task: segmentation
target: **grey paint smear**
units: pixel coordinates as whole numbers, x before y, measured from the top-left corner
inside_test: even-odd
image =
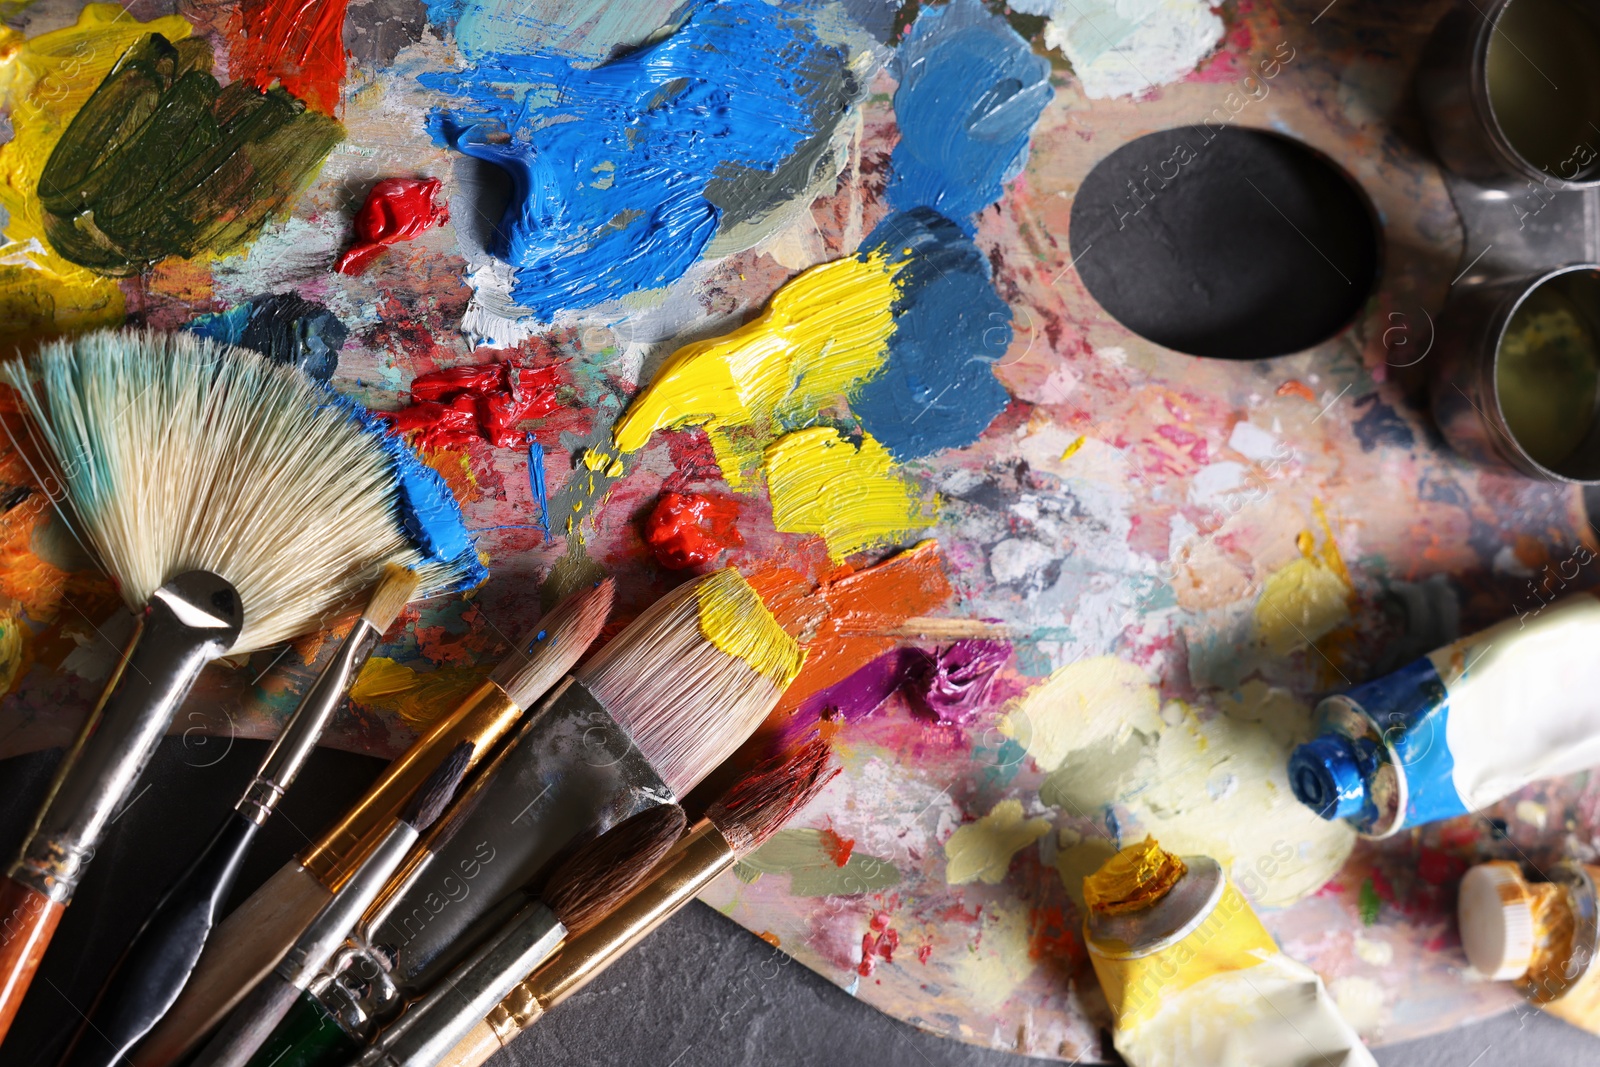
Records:
[[[420,41],[426,22],[426,13],[422,0],[350,0],[343,31],[344,44],[354,61],[351,65],[353,72],[378,73],[375,69],[389,66],[405,46]]]

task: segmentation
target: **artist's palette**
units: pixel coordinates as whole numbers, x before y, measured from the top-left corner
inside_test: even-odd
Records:
[[[1591,853],[1597,800],[1585,777],[1530,790],[1490,813],[1370,847],[1308,813],[1290,796],[1282,767],[1317,698],[1536,603],[1530,590],[1547,565],[1585,586],[1588,528],[1575,490],[1469,465],[1443,448],[1410,388],[1461,255],[1462,229],[1407,101],[1412,63],[1443,4],[1341,3],[1167,3],[1113,27],[1113,5],[1026,0],[1003,17],[970,0],[918,6],[727,0],[674,20],[675,4],[440,2],[369,7],[325,0],[288,32],[250,0],[237,7],[204,2],[144,27],[112,10],[37,3],[15,18],[12,143],[0,152],[8,224],[0,298],[23,329],[75,329],[136,314],[163,328],[288,292],[326,307],[349,331],[333,384],[379,409],[400,408],[419,375],[501,359],[523,367],[473,387],[529,416],[502,435],[473,421],[426,453],[460,496],[493,576],[473,597],[427,603],[367,669],[330,743],[391,755],[537,616],[539,599],[601,570],[615,574],[625,617],[682,578],[658,565],[641,533],[662,489],[730,500],[741,542],[719,557],[746,572],[785,625],[812,644],[811,662],[758,744],[795,735],[827,713],[845,771],[795,824],[706,894],[708,901],[866,1002],[942,1035],[1047,1057],[1095,1058],[1108,1018],[1083,952],[1075,892],[1116,840],[1152,833],[1173,852],[1209,852],[1229,869],[1288,953],[1320,971],[1349,1020],[1373,1043],[1405,1039],[1511,1006],[1515,990],[1468,978],[1451,919],[1455,878],[1477,857]],[[1118,276],[1070,226],[1096,164],[1137,138],[1166,134],[1200,158],[1206,123],[1267,130],[1310,148],[1359,189],[1383,235],[1372,291],[1338,267],[1296,285],[1352,288],[1353,323],[1310,349],[1269,361],[1195,359],[1144,339],[1105,311],[1085,279]],[[50,251],[47,215],[27,191],[64,126],[143,29],[212,43],[218,77],[281,83],[344,131],[291,209],[248,238],[196,235],[187,259],[128,248],[120,281]],[[64,741],[110,662],[115,597],[73,551],[11,458],[5,467],[0,665],[6,755]],[[305,642],[208,679],[179,729],[268,737],[315,667],[319,646]],[[331,271],[373,182],[394,176],[441,178],[452,220],[384,249],[357,275]],[[841,333],[824,331],[773,392],[755,388],[747,343],[799,350],[825,310],[873,330],[862,365],[840,369]],[[925,693],[928,670],[959,674],[959,658],[880,657],[911,645],[934,651],[964,637],[1013,646],[991,686]],[[642,381],[663,384],[627,442],[611,433]],[[750,388],[737,405],[703,399],[716,373]],[[672,354],[693,340],[703,360],[678,378]],[[1146,193],[1179,197],[1185,164]]]

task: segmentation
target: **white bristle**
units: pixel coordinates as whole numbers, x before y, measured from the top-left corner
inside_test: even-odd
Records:
[[[402,531],[390,461],[375,437],[300,373],[250,351],[219,346],[185,334],[102,332],[48,345],[32,358],[0,364],[0,378],[15,387],[31,418],[30,437],[54,470],[35,474],[59,480],[63,493],[45,480],[74,534],[117,582],[127,606],[138,611],[162,582],[191,569],[209,570],[232,582],[243,600],[246,622],[232,654],[262,649],[318,628],[369,592],[385,563],[431,572]]]
[[[785,686],[761,673],[743,659],[721,650],[702,632],[698,591],[714,574],[685,583],[655,603],[597,653],[576,675],[627,731],[661,778],[682,797],[745,741],[773,708]]]

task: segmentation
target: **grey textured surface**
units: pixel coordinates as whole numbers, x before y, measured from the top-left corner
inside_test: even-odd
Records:
[[[605,1065],[611,1067],[796,1067],[813,1064],[907,1065],[911,1067],[1022,1067],[1038,1061],[935,1037],[876,1012],[703,905],[684,911],[494,1061],[498,1065]],[[110,965],[177,867],[198,852],[265,752],[265,743],[196,738],[165,740],[132,804],[125,809],[66,917],[0,1056],[3,1067],[47,1067],[52,1064]],[[1600,1040],[1535,1011],[1509,1014],[1425,1040],[1377,1050],[1377,1059],[1386,1067],[1600,1067]],[[258,845],[234,897],[237,902],[350,803],[381,768],[378,760],[319,750]],[[58,750],[0,762],[0,847],[8,856],[21,838],[59,757]]]

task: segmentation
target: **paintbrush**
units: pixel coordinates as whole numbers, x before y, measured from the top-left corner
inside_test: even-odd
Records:
[[[686,822],[682,809],[674,804],[647,808],[576,850],[570,859],[556,871],[539,897],[528,902],[496,936],[441,981],[428,995],[412,1005],[355,1062],[362,1067],[432,1067],[526,976],[557,951],[568,937],[577,936],[609,914],[648,873],[681,836]]]
[[[223,653],[243,654],[313,629],[369,587],[385,562],[424,568],[436,583],[457,574],[454,560],[435,565],[407,534],[393,442],[374,432],[312,381],[257,354],[180,335],[104,332],[48,345],[29,358],[0,363],[0,379],[14,389],[26,414],[27,445],[12,440],[58,506],[62,522],[111,575],[139,623],[104,692],[57,770],[45,803],[0,889],[8,935],[0,945],[0,1040],[4,1037],[47,944],[110,819],[140,774],[203,665]]]
[[[785,757],[773,758],[736,784],[653,870],[644,883],[617,908],[585,932],[569,938],[562,951],[519,984],[437,1063],[450,1067],[478,1067],[542,1017],[552,1007],[580,990],[741,858],[757,848],[816,796],[837,771],[829,769],[830,751],[821,738],[815,738]]]
[[[114,1066],[168,1009],[187,981],[260,827],[266,822],[297,775],[376,644],[417,589],[416,572],[390,564],[362,614],[296,708],[254,779],[200,856],[168,890],[113,969],[61,1061],[63,1067]]]
[[[254,984],[267,974],[376,842],[386,824],[415,788],[461,740],[473,741],[475,757],[489,752],[521,719],[540,697],[574,665],[601,630],[611,609],[614,588],[609,578],[560,602],[496,667],[490,677],[451,712],[438,718],[384,773],[342,820],[280,870],[217,927],[181,996],[129,1058],[139,1067],[159,1067],[182,1057],[207,1036]]]
[[[425,990],[502,925],[520,903],[520,889],[537,886],[538,875],[570,845],[605,830],[647,806],[677,801],[736,749],[764,719],[800,666],[801,652],[738,572],[726,569],[688,581],[651,606],[545,700],[529,733],[517,743],[459,834],[441,849],[436,865],[402,896],[389,920],[371,935],[370,956],[388,970],[403,996]],[[428,901],[450,899],[456,872],[474,869],[469,898],[444,908],[428,908]]]
[[[347,934],[403,861],[422,832],[441,814],[472,764],[473,743],[462,740],[420,786],[401,815],[386,828],[379,843],[295,942],[272,971],[253,988],[195,1061],[195,1067],[241,1067],[283,1018],[293,1004],[342,943]]]

